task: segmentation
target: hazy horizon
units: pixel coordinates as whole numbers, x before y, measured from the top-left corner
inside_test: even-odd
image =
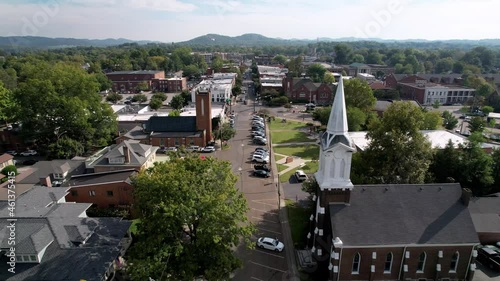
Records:
[[[237,1],[217,0],[210,1],[206,0],[61,0],[3,0],[0,4],[2,23],[0,27],[0,36],[38,36],[55,38],[112,39],[122,38],[139,41],[180,42],[208,34],[216,34],[234,36],[250,33],[260,34],[271,38],[294,39],[339,38],[352,37],[364,39],[371,38],[390,40],[466,40],[499,39],[500,35],[496,29],[500,24],[500,20],[495,14],[500,6],[500,1],[486,0],[473,1],[463,0],[372,0],[337,1],[340,3],[317,0],[297,0],[293,1],[277,0],[241,0]]]

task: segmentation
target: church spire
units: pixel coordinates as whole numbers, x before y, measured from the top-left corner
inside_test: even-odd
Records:
[[[344,89],[342,76],[340,76],[333,104],[328,123],[327,128],[327,132],[333,135],[347,134],[348,130],[348,126],[346,110]]]

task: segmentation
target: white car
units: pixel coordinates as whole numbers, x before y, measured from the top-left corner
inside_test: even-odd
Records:
[[[262,151],[257,151],[252,154],[254,156],[258,155],[263,156],[268,156],[270,155],[266,152]]]
[[[269,156],[267,155],[256,155],[252,156],[252,162],[265,163],[267,164],[269,161]]]
[[[198,146],[191,146],[189,147],[185,150],[192,152],[196,152],[200,151],[200,147]]]
[[[264,249],[280,252],[282,252],[284,248],[284,244],[281,242],[279,240],[267,237],[262,237],[257,240],[257,247]]]
[[[302,182],[307,180],[308,178],[308,177],[304,171],[302,170],[298,170],[295,172],[295,176],[298,182]]]
[[[28,151],[21,152],[20,155],[23,156],[32,156],[37,155],[37,152],[34,150],[26,150]]]
[[[260,126],[264,126],[264,123],[263,123],[259,121],[253,121],[252,124],[252,126],[256,126],[254,125]]]
[[[203,152],[209,152],[207,153],[215,152],[215,147],[213,146],[207,146],[203,148],[202,151]]]

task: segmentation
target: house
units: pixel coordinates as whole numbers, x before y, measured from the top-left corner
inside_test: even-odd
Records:
[[[91,203],[101,208],[109,208],[119,207],[130,208],[133,204],[133,186],[131,183],[131,177],[137,174],[137,170],[133,169],[128,169],[126,170],[110,171],[72,176],[66,183],[65,186],[70,187],[69,192],[66,196],[66,201],[70,202],[85,203]]]
[[[8,166],[15,165],[14,162],[14,157],[12,155],[5,153],[1,155],[0,156],[0,171],[4,168]]]
[[[298,78],[288,77],[283,80],[283,88],[286,95],[290,100],[298,102],[306,102],[318,104],[330,104],[333,98],[333,92],[335,88],[335,84],[319,83],[314,83],[311,79],[307,78]]]
[[[140,84],[144,83],[148,86],[148,90],[152,90],[153,79],[164,79],[165,75],[164,71],[156,70],[142,70],[140,71],[118,71],[114,72],[106,73],[107,78],[112,81],[112,87],[113,91],[118,92],[135,92],[137,88]]]
[[[356,148],[348,130],[346,105],[342,79],[340,79],[326,131],[320,137],[319,171],[314,175],[319,187],[317,194],[314,198],[316,209],[311,218],[313,224],[308,235],[312,243],[311,254],[318,263],[318,270],[328,276],[329,280],[446,280],[472,280],[475,267],[475,247],[480,243],[468,208],[472,194],[470,190],[462,190],[459,184],[413,184],[353,185],[350,180],[351,160]]]
[[[23,178],[16,181],[16,185],[31,185],[53,187],[61,186],[65,181],[73,175],[82,174],[86,172],[84,160],[53,160],[51,161],[40,161],[31,166],[29,170],[22,174],[26,174]]]
[[[145,144],[162,147],[188,146],[193,145],[204,146],[212,140],[212,104],[211,91],[204,91],[200,88],[195,95],[195,112],[194,116],[189,115],[185,116],[152,116],[145,122],[143,126],[137,126],[116,140],[119,143],[125,140],[134,140]]]
[[[372,64],[357,63],[353,63],[347,66],[344,66],[344,70],[345,70],[348,76],[360,77],[357,75],[362,74],[366,74],[371,75],[376,77],[380,77],[385,75],[389,75],[393,73],[394,73],[394,67],[390,67],[386,65]]]
[[[288,72],[289,69],[275,66],[257,65],[258,72],[259,78],[259,82],[261,86],[261,93],[265,90],[275,90],[279,92],[282,90],[283,84],[283,80]]]
[[[16,222],[9,221],[10,213],[8,201],[0,201],[0,247],[3,253],[0,257],[0,280],[12,281],[17,280],[59,281],[74,280],[100,281],[105,280],[114,275],[115,269],[120,267],[117,261],[124,255],[131,242],[129,230],[131,223],[120,218],[88,218],[86,212],[91,204],[69,203],[64,200],[68,189],[37,186],[16,198]],[[9,241],[15,231],[15,248]],[[14,274],[8,270],[15,266]]]
[[[145,169],[153,165],[155,159],[157,147],[141,143],[137,140],[125,140],[120,143],[104,149],[89,158],[85,161],[86,169],[94,173],[110,171],[134,169],[140,170]]]

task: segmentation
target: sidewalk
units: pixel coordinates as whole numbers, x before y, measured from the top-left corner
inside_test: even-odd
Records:
[[[293,161],[289,163],[286,163],[286,158],[290,156],[275,153],[275,155],[281,156],[285,157],[275,162],[278,164],[286,165],[289,167],[284,170],[280,172],[279,171],[279,175],[282,175],[286,173],[291,170],[293,170],[300,167],[304,165],[308,162],[313,161],[311,160],[305,160],[301,158],[297,157],[293,157]]]

